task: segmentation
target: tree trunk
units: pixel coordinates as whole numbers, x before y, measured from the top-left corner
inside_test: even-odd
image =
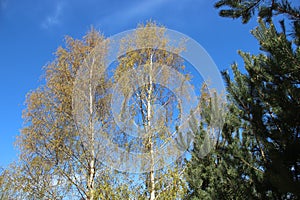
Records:
[[[154,166],[154,155],[153,138],[151,124],[151,114],[152,110],[151,105],[152,92],[153,88],[152,81],[152,69],[153,65],[152,61],[153,57],[153,54],[151,54],[150,59],[149,81],[149,90],[147,102],[147,134],[149,134],[149,141],[150,159],[150,200],[154,200],[155,198],[155,185]]]
[[[94,187],[95,167],[95,160],[94,137],[93,117],[93,80],[93,67],[94,63],[93,62],[90,70],[89,91],[89,132],[90,130],[89,136],[90,158],[88,172],[88,179],[87,183],[88,193],[87,199],[89,200],[93,200],[94,198]]]

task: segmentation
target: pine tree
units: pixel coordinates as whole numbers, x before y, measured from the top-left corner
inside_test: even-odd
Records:
[[[260,188],[264,192],[266,196],[270,195],[276,198],[299,198],[300,178],[299,164],[300,158],[300,120],[300,89],[299,85],[300,81],[300,51],[299,46],[288,40],[285,32],[277,32],[272,22],[267,24],[261,20],[259,27],[252,31],[253,35],[257,38],[264,53],[260,54],[256,56],[241,52],[240,53],[244,61],[247,74],[241,74],[238,70],[236,65],[233,66],[234,78],[233,82],[227,72],[224,72],[225,80],[228,86],[228,91],[232,97],[234,102],[240,110],[239,117],[243,120],[248,123],[250,134],[255,136],[258,142],[257,147],[260,151],[256,159],[261,163],[264,174],[264,178],[263,183]]]
[[[296,44],[300,45],[300,8],[294,6],[287,0],[271,0],[273,1],[267,0],[220,0],[215,3],[215,8],[220,9],[219,15],[223,17],[229,17],[234,19],[237,18],[241,18],[243,23],[248,23],[251,18],[256,15],[265,20],[268,21],[272,20],[273,16],[283,15],[287,16],[294,28],[291,31],[291,35],[293,35]],[[284,19],[282,19],[281,24],[284,24]]]
[[[260,20],[259,25],[252,33],[260,43],[260,47],[263,53],[258,55],[251,55],[243,52],[239,52],[243,59],[247,73],[245,74],[240,73],[235,64],[232,67],[234,74],[234,81],[232,81],[228,73],[224,72],[224,77],[228,87],[228,91],[234,103],[240,111],[239,115],[242,120],[247,123],[250,131],[249,134],[255,136],[258,143],[257,148],[260,152],[256,157],[264,172],[264,179],[260,187],[261,191],[266,197],[281,198],[299,198],[299,172],[299,162],[300,158],[299,151],[299,111],[300,107],[299,102],[300,64],[299,57],[300,15],[300,8],[294,6],[286,0],[261,1],[233,1],[221,0],[214,5],[218,8],[226,8],[220,11],[220,15],[224,17],[241,18],[245,24],[257,12],[260,17],[266,21]],[[282,33],[277,31],[272,21],[273,16],[283,14],[291,22],[292,26],[289,34],[286,28],[284,18],[279,22],[282,29]]]
[[[202,90],[201,107],[201,113],[203,119],[199,127],[195,127],[194,132],[195,137],[193,147],[191,151],[192,158],[187,161],[187,167],[185,171],[185,177],[188,184],[188,192],[184,199],[259,199],[260,195],[257,190],[257,185],[262,179],[263,173],[252,156],[251,151],[255,149],[255,137],[245,137],[248,133],[247,128],[238,117],[238,110],[236,106],[224,102],[220,104],[221,100],[220,97],[212,97],[204,90]],[[219,133],[215,143],[210,143],[205,140],[209,133],[207,127],[210,125],[211,113],[212,102],[216,102],[214,106],[218,108],[218,113],[223,113],[224,122],[224,126]],[[208,153],[206,145],[214,145]]]
[[[243,59],[247,73],[243,74],[239,71],[237,64],[232,65],[234,81],[227,71],[222,72],[227,86],[229,105],[227,106],[228,112],[223,130],[214,150],[204,158],[199,157],[203,140],[203,135],[207,134],[201,125],[196,134],[191,160],[186,171],[186,177],[189,187],[188,199],[220,199],[299,199],[300,177],[299,167],[300,155],[299,143],[300,117],[300,89],[299,85],[300,81],[299,30],[300,15],[299,9],[293,7],[286,1],[272,1],[271,5],[264,1],[231,1],[223,0],[214,5],[218,8],[227,8],[220,11],[220,15],[226,17],[241,18],[245,24],[258,11],[261,18],[259,25],[252,33],[257,39],[263,52],[258,55],[251,55],[247,53],[239,52]],[[277,31],[272,21],[273,14],[286,14],[293,24],[291,34],[287,34],[284,20],[280,21],[282,32]]]

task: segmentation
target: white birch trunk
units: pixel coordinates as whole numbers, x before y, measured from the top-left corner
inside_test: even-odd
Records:
[[[91,66],[90,72],[89,89],[89,132],[89,139],[90,155],[91,157],[90,158],[88,172],[88,182],[87,186],[88,190],[88,195],[87,199],[89,200],[93,200],[94,198],[94,187],[95,167],[95,154],[94,143],[95,141],[93,121],[93,81],[93,71],[94,61]]]
[[[152,113],[151,102],[153,86],[152,83],[153,83],[152,79],[153,61],[152,63],[153,55],[154,54],[151,54],[150,59],[149,81],[149,90],[147,102],[147,125],[149,137],[149,141],[150,157],[150,200],[155,200],[155,185],[154,166],[154,152],[153,135],[151,125],[151,111]]]

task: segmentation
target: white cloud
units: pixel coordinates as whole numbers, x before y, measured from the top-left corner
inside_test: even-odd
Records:
[[[55,9],[52,14],[47,16],[45,20],[42,22],[41,26],[46,29],[47,29],[55,25],[61,24],[60,23],[62,12],[64,5],[64,3],[60,2],[56,4]]]

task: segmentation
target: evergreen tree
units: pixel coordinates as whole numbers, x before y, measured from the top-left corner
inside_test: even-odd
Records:
[[[191,152],[192,158],[188,161],[185,176],[188,186],[188,192],[185,199],[258,199],[260,196],[256,187],[262,179],[263,173],[253,156],[251,151],[255,152],[255,146],[256,142],[254,137],[245,137],[248,133],[246,124],[241,121],[238,117],[238,111],[237,107],[231,104],[219,103],[220,98],[210,96],[202,89],[201,110],[201,114],[204,119],[199,127],[194,129],[195,140]],[[217,134],[216,143],[214,144],[207,142],[206,139],[208,132],[207,126],[210,126],[211,112],[212,102],[215,102],[215,107],[218,107],[218,113],[223,113],[225,121],[223,129]],[[207,145],[214,145],[208,155],[202,154],[207,152]]]
[[[263,53],[256,56],[241,52],[239,52],[244,61],[247,74],[240,73],[235,64],[232,67],[234,74],[234,81],[231,80],[227,72],[222,73],[228,86],[228,91],[234,103],[240,110],[239,115],[241,119],[249,124],[249,134],[253,135],[257,138],[258,144],[257,148],[261,150],[256,158],[264,172],[264,177],[263,184],[259,187],[264,194],[277,198],[295,198],[299,197],[300,177],[299,167],[300,163],[299,134],[300,118],[299,111],[300,107],[299,100],[300,91],[299,87],[300,79],[299,39],[300,33],[300,8],[294,6],[286,0],[258,1],[232,1],[226,0],[215,3],[216,8],[227,8],[220,11],[220,16],[236,18],[241,17],[244,23],[248,22],[251,17],[258,11],[258,15],[267,22],[259,21],[260,26],[251,32],[258,40]],[[291,21],[292,27],[291,33],[287,35],[284,18],[280,21],[282,32],[277,31],[272,21],[273,16],[283,14]]]
[[[287,0],[271,0],[273,1],[267,0],[220,0],[214,5],[217,9],[221,8],[220,13],[219,11],[220,16],[225,17],[229,17],[234,19],[237,18],[241,18],[243,23],[247,23],[254,15],[258,15],[261,19],[266,19],[266,21],[270,21],[274,15],[282,15],[282,14],[288,17],[288,19],[292,22],[293,28],[291,31],[291,35],[295,38],[295,42],[299,45],[300,41],[300,8],[294,6]],[[279,23],[283,24],[284,22],[283,20]]]
[[[258,142],[257,147],[260,151],[256,158],[264,172],[264,178],[263,183],[260,188],[267,196],[270,195],[276,198],[286,198],[299,197],[300,179],[300,173],[299,169],[300,163],[300,89],[300,51],[299,46],[288,40],[286,34],[277,32],[272,22],[268,24],[260,20],[260,25],[252,33],[258,40],[264,53],[256,56],[241,52],[240,53],[244,61],[247,74],[243,74],[239,72],[236,65],[232,67],[234,74],[234,81],[231,80],[229,74],[225,72],[223,73],[228,86],[228,90],[235,104],[240,109],[239,116],[242,120],[248,123],[250,134],[255,136]]]
[[[214,149],[205,158],[201,158],[203,138],[207,132],[202,124],[195,133],[194,147],[192,151],[192,157],[187,166],[186,177],[189,187],[188,199],[293,199],[299,198],[300,178],[299,166],[300,162],[300,139],[299,135],[300,125],[300,83],[299,26],[300,20],[299,9],[291,6],[288,1],[241,1],[221,0],[214,5],[218,8],[226,8],[220,11],[220,15],[225,17],[242,18],[243,23],[247,23],[257,10],[261,19],[258,26],[252,33],[259,41],[262,53],[255,56],[247,53],[239,52],[243,59],[247,73],[242,75],[236,64],[232,65],[234,80],[232,80],[228,72],[222,72],[227,86],[229,104],[225,124]],[[280,21],[283,32],[279,33],[272,22],[273,14],[286,14],[292,22],[291,34],[287,34],[284,21]]]

